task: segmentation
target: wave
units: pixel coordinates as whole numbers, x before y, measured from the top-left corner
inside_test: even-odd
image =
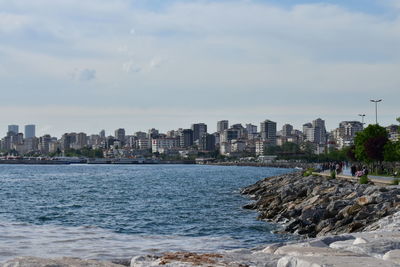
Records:
[[[198,237],[151,235],[141,235],[116,233],[109,230],[93,226],[84,226],[74,227],[54,225],[35,225],[26,223],[5,221],[0,221],[0,263],[19,256],[34,256],[48,258],[53,258],[65,256],[87,259],[109,260],[114,259],[126,259],[137,255],[160,254],[164,252],[184,251],[203,252],[217,251],[227,249],[231,249],[240,247],[240,241],[225,236],[215,237],[206,236],[202,237]]]

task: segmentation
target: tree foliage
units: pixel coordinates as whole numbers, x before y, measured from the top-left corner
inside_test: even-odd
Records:
[[[376,161],[384,161],[384,150],[385,146],[388,141],[388,134],[385,128],[375,124],[376,125],[370,125],[361,132],[358,132],[355,139],[355,155],[357,160],[369,163]]]
[[[396,142],[390,142],[390,141],[385,145],[384,154],[384,160],[388,162],[396,162],[400,161],[400,141]]]

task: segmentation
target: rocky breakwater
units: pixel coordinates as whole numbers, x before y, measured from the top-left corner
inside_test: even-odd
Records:
[[[323,236],[329,234],[335,234],[358,232],[362,231],[375,222],[398,211],[400,206],[400,186],[389,186],[383,187],[370,184],[360,184],[346,180],[332,179],[316,175],[312,175],[305,177],[299,172],[265,179],[243,189],[242,193],[251,197],[255,202],[248,204],[243,208],[259,210],[259,219],[281,224],[283,227],[282,232],[298,234],[310,237]]]

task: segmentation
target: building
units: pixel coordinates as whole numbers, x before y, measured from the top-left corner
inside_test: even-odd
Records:
[[[102,130],[101,130],[99,134],[100,138],[105,139],[106,138],[106,134],[104,129]]]
[[[248,135],[258,134],[257,133],[257,126],[252,124],[246,124],[246,130]]]
[[[191,128],[193,132],[193,140],[194,142],[200,139],[200,138],[203,134],[207,133],[207,125],[203,123],[199,123],[195,124],[192,124]]]
[[[120,141],[122,147],[125,143],[125,129],[121,128],[120,128],[116,130],[115,131],[115,138],[119,141]]]
[[[220,133],[221,133],[225,130],[229,128],[229,121],[227,120],[220,120],[222,121],[218,121],[217,124],[217,132]]]
[[[261,139],[262,139],[268,143],[270,145],[276,145],[277,131],[277,123],[269,120],[264,120],[266,121],[261,122],[260,127],[260,131]]]
[[[147,138],[142,138],[137,140],[137,148],[141,150],[146,150],[151,148],[151,141]]]
[[[48,154],[50,150],[50,144],[52,140],[51,136],[49,135],[45,135],[39,138],[39,144],[38,144],[40,152],[44,154]]]
[[[144,139],[148,138],[147,135],[147,133],[139,131],[137,132],[133,135],[139,139]]]
[[[193,134],[193,130],[191,129],[185,129],[181,131],[180,132],[179,137],[180,143],[180,147],[186,148],[192,146],[193,146],[193,139],[194,141]]]
[[[240,130],[234,129],[226,129],[222,134],[220,137],[220,141],[221,143],[226,142],[230,142],[230,141],[235,139],[239,139],[240,135]]]
[[[14,134],[18,134],[19,132],[19,126],[17,125],[8,125],[8,132],[13,132]]]
[[[25,125],[25,138],[32,138],[36,136],[36,131],[35,133],[36,127],[36,126],[32,124],[30,125]]]
[[[255,152],[257,156],[265,155],[264,154],[264,153],[266,150],[267,142],[266,142],[262,140],[259,140],[255,142]]]
[[[157,153],[155,152],[161,153],[165,153],[165,151],[173,148],[177,147],[177,140],[174,138],[161,138],[157,139],[152,139],[152,153]]]
[[[202,135],[199,140],[199,148],[200,150],[209,151],[213,151],[215,150],[216,140],[215,136],[211,134],[206,133]]]
[[[287,137],[292,135],[293,127],[293,126],[289,124],[285,124],[284,126],[283,124],[282,131],[282,136]]]

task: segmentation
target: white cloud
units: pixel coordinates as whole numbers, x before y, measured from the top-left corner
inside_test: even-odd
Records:
[[[84,69],[73,69],[75,70],[71,73],[71,77],[76,80],[83,82],[91,81],[92,80],[96,79],[96,70],[94,69],[90,69],[86,68]]]
[[[95,81],[96,89],[93,102],[103,105],[115,94],[124,95],[124,99],[135,99],[138,94],[143,95],[139,105],[154,107],[164,102],[179,105],[189,103],[199,109],[207,103],[209,109],[214,109],[245,104],[250,108],[254,102],[264,102],[265,106],[285,106],[288,113],[297,113],[302,107],[307,109],[310,103],[306,102],[297,107],[287,106],[287,101],[293,102],[305,95],[310,95],[310,102],[325,102],[327,96],[331,96],[330,102],[340,104],[349,93],[375,97],[378,91],[382,98],[398,95],[400,59],[400,17],[351,11],[336,5],[328,4],[294,5],[288,8],[248,1],[177,1],[157,11],[139,9],[123,0],[110,1],[102,0],[62,0],[58,1],[42,0],[30,0],[0,1],[0,33],[0,60],[1,88],[14,89],[4,85],[6,78],[28,81],[32,86],[17,89],[29,93],[35,83],[44,87],[47,80],[55,79],[62,84],[66,74],[79,65],[72,75],[76,81]],[[38,102],[50,100],[33,96],[32,101]],[[288,100],[275,103],[281,95],[286,95]],[[150,92],[163,97],[148,97],[144,92]],[[328,114],[326,110],[320,109],[313,111]],[[83,87],[93,83],[79,83]],[[177,93],[182,101],[175,101]],[[140,75],[127,75],[126,73],[140,73]],[[207,113],[203,116],[213,116]]]

